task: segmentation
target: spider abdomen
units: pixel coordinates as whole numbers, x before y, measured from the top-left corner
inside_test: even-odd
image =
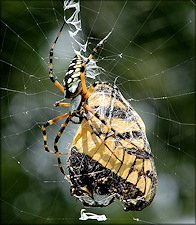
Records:
[[[82,90],[82,87],[80,77],[81,69],[83,61],[81,57],[78,55],[76,55],[73,60],[72,60],[70,64],[63,80],[64,87],[65,93],[64,91],[65,97],[66,98],[73,98],[80,94]]]

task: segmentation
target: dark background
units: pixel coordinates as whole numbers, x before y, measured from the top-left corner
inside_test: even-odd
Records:
[[[127,100],[132,100],[132,105],[143,119],[146,125],[147,134],[155,159],[159,182],[157,194],[151,206],[140,212],[124,212],[121,203],[117,201],[106,208],[100,209],[88,209],[88,211],[106,215],[108,219],[105,223],[127,224],[136,223],[194,223],[195,214],[195,98],[195,4],[191,1],[82,1],[80,14],[82,21],[83,39],[89,41],[86,57],[90,52],[97,42],[113,29],[111,36],[95,58],[98,59],[98,65],[105,69],[95,80],[115,82]],[[1,1],[1,169],[1,220],[3,224],[68,224],[83,223],[78,220],[82,204],[69,194],[69,184],[63,177],[58,168],[55,155],[44,152],[41,130],[41,125],[48,120],[59,115],[67,110],[52,107],[54,102],[63,98],[62,94],[51,82],[48,77],[48,53],[64,19],[63,1]],[[55,74],[61,82],[70,61],[75,56],[71,45],[66,26],[55,49]],[[58,148],[67,153],[77,127],[71,124],[66,130]],[[59,129],[60,122],[47,129],[49,142],[52,147],[53,140]],[[94,83],[93,79],[88,79],[88,84]],[[66,164],[65,156],[62,163]]]

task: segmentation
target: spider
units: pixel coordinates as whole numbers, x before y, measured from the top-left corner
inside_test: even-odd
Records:
[[[70,193],[81,201],[85,206],[98,207],[104,207],[110,204],[114,201],[115,197],[125,204],[124,211],[133,210],[141,210],[150,204],[155,196],[157,185],[157,177],[153,157],[145,132],[145,126],[142,120],[129,103],[124,98],[116,86],[111,85],[107,82],[95,82],[87,91],[85,79],[86,66],[100,47],[108,38],[110,33],[98,43],[84,63],[80,55],[76,55],[70,64],[63,80],[63,86],[53,77],[53,54],[54,48],[65,24],[64,22],[50,50],[49,57],[50,66],[49,71],[49,76],[51,80],[64,94],[64,98],[54,104],[55,106],[66,107],[70,107],[70,111],[46,122],[42,127],[45,151],[56,154],[59,167],[64,176],[70,181]],[[72,143],[68,160],[68,166],[69,176],[65,173],[59,156],[67,154],[59,152],[57,144],[64,130],[69,122],[76,123],[71,119],[78,116],[80,125]],[[46,127],[64,118],[66,118],[54,140],[54,151],[49,150],[47,143]],[[71,103],[67,103],[63,102],[65,98],[71,98]]]
[[[99,82],[95,82],[87,92],[85,80],[85,70],[86,66],[93,57],[99,48],[109,37],[110,33],[96,45],[92,52],[89,56],[86,62],[83,62],[80,55],[76,55],[70,64],[66,73],[63,81],[64,85],[62,86],[55,78],[53,74],[53,54],[54,48],[61,33],[66,22],[64,22],[50,50],[49,55],[49,64],[50,62],[49,71],[49,76],[54,85],[64,93],[64,98],[53,105],[57,106],[64,107],[69,107],[72,109],[67,113],[63,114],[57,117],[46,122],[42,127],[43,138],[45,151],[51,153],[56,154],[58,162],[59,167],[61,171],[65,176],[68,180],[69,178],[65,173],[63,169],[61,164],[60,155],[64,155],[67,153],[60,153],[58,150],[57,144],[63,132],[67,125],[70,121],[76,123],[71,119],[74,117],[84,118],[89,121],[89,119],[84,111],[86,110],[92,113],[104,124],[106,124],[105,120],[101,119],[98,114],[97,114],[85,103],[85,99],[88,99],[89,95],[93,90],[95,86],[99,84]],[[49,150],[47,143],[46,127],[53,124],[58,121],[67,117],[66,121],[62,125],[55,139],[54,143],[54,147],[55,151]],[[65,98],[71,98],[71,103],[63,103]],[[97,132],[92,124],[90,124],[91,127],[98,136],[99,136],[98,132]],[[80,113],[82,107],[85,110]],[[108,85],[110,84],[106,82]]]

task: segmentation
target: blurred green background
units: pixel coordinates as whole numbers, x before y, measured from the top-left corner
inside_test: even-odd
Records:
[[[95,44],[109,32],[113,31],[107,42],[95,57],[98,61],[98,65],[105,69],[95,80],[108,81],[117,85],[127,100],[132,100],[132,105],[143,119],[146,125],[147,134],[155,159],[158,176],[158,192],[152,204],[141,212],[124,212],[122,204],[118,201],[105,208],[86,210],[100,214],[105,214],[108,220],[102,223],[121,224],[160,223],[194,223],[195,215],[195,91],[195,5],[192,1],[82,1],[80,14],[82,21],[83,39],[89,41],[86,56],[90,53]],[[85,222],[78,220],[83,205],[69,194],[69,184],[63,177],[58,168],[55,155],[44,152],[41,130],[41,125],[48,120],[61,114],[67,110],[52,107],[54,102],[63,98],[62,94],[50,81],[48,75],[48,56],[49,50],[63,22],[63,1],[1,1],[1,148],[1,224],[81,224]],[[61,82],[74,53],[66,26],[55,49],[54,56],[55,75]],[[71,123],[67,128],[59,144],[61,151],[68,152],[77,127]],[[52,146],[54,138],[60,127],[60,122],[47,129],[49,142],[49,146]],[[62,160],[66,168],[66,156]],[[95,82],[88,78],[88,84]],[[84,223],[92,223],[91,220]]]

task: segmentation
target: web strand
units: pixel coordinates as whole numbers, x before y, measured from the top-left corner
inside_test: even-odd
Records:
[[[195,196],[194,172],[195,153],[194,149],[195,135],[195,82],[194,71],[195,65],[194,38],[195,14],[195,1],[183,1],[176,4],[172,1],[146,1],[142,2],[130,1],[94,1],[90,4],[86,1],[68,1],[72,6],[66,5],[67,9],[71,10],[72,19],[66,18],[67,24],[54,50],[54,77],[62,82],[69,64],[76,53],[80,53],[85,61],[96,44],[111,31],[111,35],[100,49],[87,69],[87,88],[97,81],[106,81],[116,85],[144,121],[149,142],[154,156],[157,169],[159,186],[157,195],[148,210],[139,212],[123,212],[121,203],[117,200],[110,206],[99,209],[91,209],[95,215],[106,215],[109,222],[122,224],[132,222],[141,222],[145,224],[176,223],[183,221],[190,223],[194,222],[193,210],[195,205],[192,200]],[[55,155],[45,153],[41,133],[41,127],[46,121],[65,113],[69,110],[64,107],[54,107],[53,104],[64,97],[57,88],[52,85],[48,77],[49,66],[48,55],[52,44],[66,16],[66,7],[61,1],[26,2],[2,1],[1,28],[1,87],[1,149],[2,193],[1,197],[2,207],[2,222],[9,224],[30,223],[36,224],[55,223],[78,223],[82,204],[69,194],[69,181],[62,178]],[[79,125],[70,123],[66,128],[58,146],[60,152],[68,153]],[[54,139],[62,124],[58,122],[48,127],[48,145],[53,146]],[[67,156],[61,156],[62,164],[68,174]]]

